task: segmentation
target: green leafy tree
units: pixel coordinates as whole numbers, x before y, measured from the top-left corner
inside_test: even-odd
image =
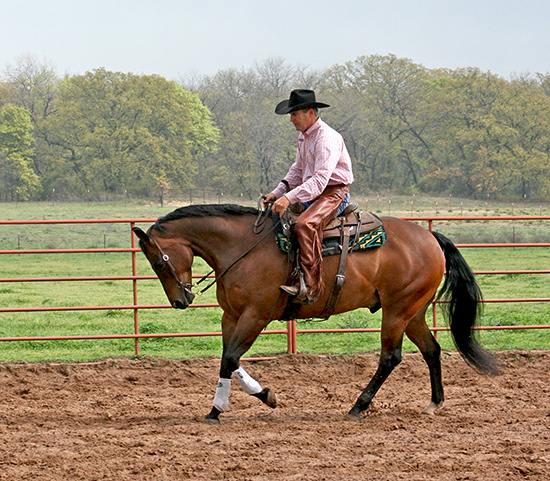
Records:
[[[328,115],[336,129],[342,131],[357,167],[357,187],[370,188],[402,188],[407,185],[418,183],[431,153],[430,125],[422,114],[422,104],[430,75],[427,69],[409,60],[390,55],[384,56],[375,55],[360,57],[341,66],[335,66],[327,73],[326,88],[332,91],[338,109]]]
[[[198,159],[214,147],[219,133],[212,123],[208,109],[202,104],[198,97],[177,84],[158,76],[142,76],[111,72],[100,69],[80,76],[69,77],[61,82],[58,95],[56,115],[50,118],[46,129],[48,142],[53,149],[47,186],[66,196],[72,194],[82,195],[86,190],[96,195],[129,193],[150,196],[157,194],[159,187],[184,188],[192,183]]]
[[[29,55],[24,55],[17,58],[14,64],[8,65],[4,74],[3,90],[0,87],[0,103],[3,91],[7,102],[23,107],[30,113],[33,129],[34,142],[33,169],[40,177],[48,166],[43,163],[48,157],[50,149],[45,137],[44,124],[47,118],[55,113],[57,90],[59,79],[53,67]]]
[[[7,103],[0,111],[0,196],[5,200],[27,200],[36,192],[40,190],[40,181],[32,167],[33,140],[32,133],[33,128],[29,113],[26,109]]]
[[[494,156],[498,169],[498,180],[499,190],[504,190],[510,194],[526,198],[537,197],[546,197],[550,192],[550,98],[542,91],[519,80],[510,83],[506,89],[502,92],[494,112],[495,124],[490,133],[497,141],[499,148],[495,150]]]
[[[319,72],[300,66],[290,66],[282,58],[270,58],[247,69],[230,69],[186,81],[187,88],[158,76],[143,76],[98,70],[59,80],[52,68],[25,55],[9,66],[0,80],[0,108],[3,112],[0,158],[0,196],[4,199],[47,198],[54,190],[57,198],[100,198],[125,194],[162,198],[172,190],[190,187],[213,188],[231,194],[243,193],[249,200],[272,189],[295,159],[296,133],[288,118],[273,114],[275,104],[295,88],[311,88],[334,108],[321,110],[323,118],[344,136],[354,164],[355,192],[390,190],[401,192],[422,191],[482,198],[491,197],[546,199],[550,193],[550,76],[546,74],[522,75],[510,80],[473,68],[431,70],[395,55],[371,55]]]
[[[444,191],[471,197],[506,197],[541,196],[548,190],[548,133],[550,126],[550,105],[548,97],[538,88],[530,82],[520,81],[509,82],[497,76],[474,69],[462,69],[454,71],[442,71],[430,84],[430,89],[426,99],[426,115],[433,124],[440,125],[433,143],[433,154],[421,187],[438,192]]]

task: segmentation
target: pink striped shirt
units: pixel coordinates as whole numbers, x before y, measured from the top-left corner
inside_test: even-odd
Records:
[[[352,183],[354,179],[350,157],[342,136],[319,118],[306,132],[299,134],[296,160],[284,178],[288,183],[291,190],[287,194],[285,185],[282,181],[273,192],[277,198],[286,195],[290,203],[311,201],[317,198],[324,190],[328,186],[341,184],[348,185]]]

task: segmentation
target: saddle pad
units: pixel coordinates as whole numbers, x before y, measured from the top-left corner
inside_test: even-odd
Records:
[[[372,231],[361,234],[355,243],[355,239],[350,237],[348,248],[349,252],[359,251],[382,246],[386,241],[386,233],[382,225],[381,226]],[[340,239],[335,237],[323,239],[323,244],[322,255],[325,256],[340,254],[341,249],[340,244]]]
[[[356,241],[355,236],[351,237],[350,238],[348,249],[351,252],[369,249],[379,247],[385,244],[386,240],[386,233],[382,224],[380,226],[369,232],[362,233]],[[323,238],[323,248],[322,252],[323,256],[339,254],[341,250],[339,237]],[[292,243],[290,239],[281,232],[277,232],[277,242],[280,250],[284,253],[288,253],[292,248]]]

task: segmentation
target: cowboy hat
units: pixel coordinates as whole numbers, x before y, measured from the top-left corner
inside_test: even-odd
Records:
[[[314,90],[297,89],[292,91],[288,100],[281,101],[275,108],[275,113],[279,115],[284,115],[299,110],[314,108],[322,108],[329,107],[328,104],[317,102],[316,100]]]

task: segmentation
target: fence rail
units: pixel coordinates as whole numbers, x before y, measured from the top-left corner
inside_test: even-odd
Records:
[[[147,305],[138,303],[137,282],[157,278],[153,275],[137,275],[137,263],[136,256],[140,249],[136,247],[135,238],[130,229],[138,223],[154,223],[156,219],[144,219],[83,219],[61,220],[0,220],[0,225],[67,224],[127,224],[130,235],[130,247],[126,248],[60,249],[10,249],[0,250],[0,255],[51,254],[114,253],[131,253],[131,276],[89,276],[0,278],[0,283],[11,283],[96,281],[132,280],[133,303],[128,305],[67,306],[57,307],[0,307],[0,313],[105,310],[132,310],[134,314],[134,332],[130,334],[12,337],[0,337],[0,341],[6,342],[19,341],[89,340],[106,339],[135,339],[135,354],[139,355],[139,339],[157,338],[221,336],[221,332],[169,333],[139,333],[139,311],[147,309],[168,309],[171,305]],[[307,329],[299,329],[295,321],[287,321],[285,329],[263,331],[261,335],[281,334],[287,336],[287,349],[290,354],[298,352],[297,341],[298,334],[379,332],[381,328]],[[433,223],[439,221],[549,221],[550,216],[537,215],[533,216],[407,216],[401,218],[418,222],[427,222],[429,230],[433,230]],[[460,248],[484,247],[513,248],[535,247],[548,248],[550,243],[521,243],[455,244]],[[541,269],[537,270],[510,270],[476,271],[475,274],[489,275],[502,274],[518,275],[529,274],[550,274],[550,270]],[[483,303],[513,303],[550,302],[550,298],[508,298],[504,299],[485,299]],[[478,330],[550,329],[550,325],[523,325],[519,326],[479,326]],[[437,300],[432,309],[433,325],[429,328],[435,333],[450,329],[437,325]],[[205,308],[220,307],[215,302],[214,303],[192,304],[189,308]]]

